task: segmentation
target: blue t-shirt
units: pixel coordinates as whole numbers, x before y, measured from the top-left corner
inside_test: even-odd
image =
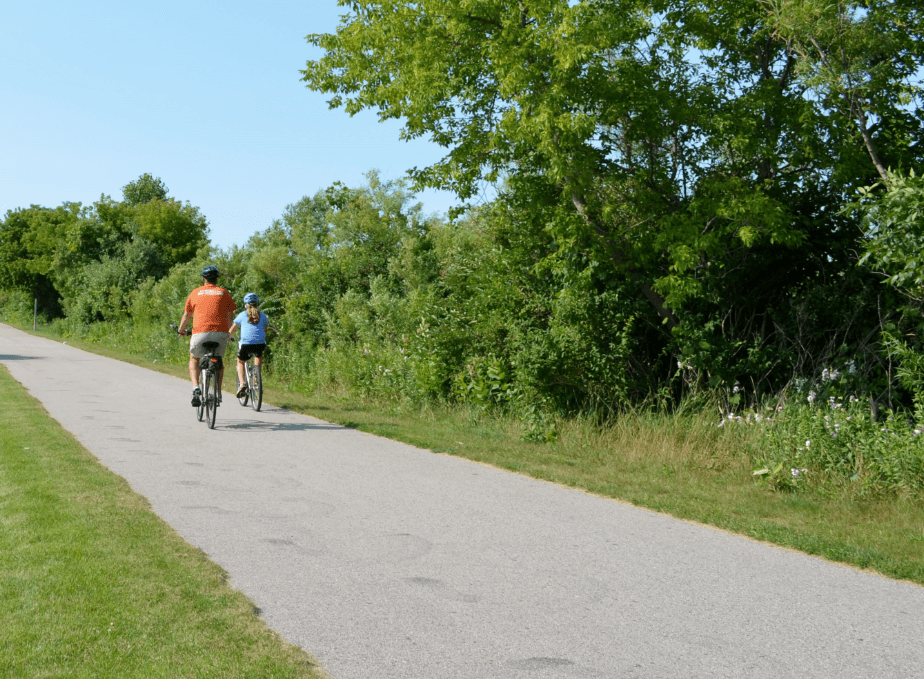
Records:
[[[251,324],[248,320],[246,310],[234,318],[234,323],[240,326],[241,330],[240,339],[240,345],[266,344],[266,339],[265,330],[268,324],[268,320],[265,314],[260,311],[260,317],[257,324]]]

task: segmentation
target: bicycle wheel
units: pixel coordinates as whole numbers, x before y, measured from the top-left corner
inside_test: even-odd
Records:
[[[218,392],[217,375],[208,370],[206,381],[206,388],[205,392],[206,404],[206,418],[207,424],[210,429],[214,429],[216,419],[218,403]]]
[[[200,398],[200,405],[196,407],[196,413],[198,421],[203,421],[205,416],[206,393],[205,390],[207,371],[200,371],[200,378],[199,385],[201,393]]]
[[[239,402],[243,406],[247,406],[249,401],[249,385],[248,389],[244,391],[244,395],[237,397]],[[245,380],[247,380],[247,368],[245,364]],[[236,381],[238,391],[240,387],[240,382]]]
[[[251,405],[254,411],[260,411],[262,404],[263,391],[262,386],[262,382],[261,367],[257,365],[253,365],[250,370],[251,394]]]

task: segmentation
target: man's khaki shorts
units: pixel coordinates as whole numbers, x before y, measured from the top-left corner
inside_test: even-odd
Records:
[[[200,358],[208,352],[201,346],[205,342],[218,342],[218,347],[215,353],[219,355],[223,355],[225,351],[229,336],[227,332],[204,332],[191,335],[190,346],[190,354],[196,358]]]

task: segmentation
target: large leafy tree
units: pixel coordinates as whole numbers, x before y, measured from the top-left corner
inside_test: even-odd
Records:
[[[37,298],[43,313],[53,316],[59,315],[61,311],[60,291],[56,284],[63,276],[56,255],[61,245],[86,212],[79,203],[66,203],[56,208],[49,208],[33,205],[28,208],[8,211],[0,227],[0,287],[10,290],[19,290]]]
[[[816,167],[819,156],[813,111],[792,87],[793,59],[765,23],[766,11],[758,2],[512,1],[362,0],[340,3],[350,8],[335,33],[307,37],[326,54],[307,64],[303,78],[313,89],[334,94],[329,103],[352,114],[370,107],[383,118],[402,118],[406,139],[426,135],[449,150],[438,164],[411,172],[418,184],[454,190],[464,199],[473,195],[481,182],[506,177],[512,190],[557,199],[546,219],[565,244],[592,239],[598,251],[632,279],[667,325],[677,325],[674,309],[699,291],[704,268],[734,251],[763,242],[796,246],[805,238],[787,217],[786,176]]]
[[[916,29],[919,11],[906,0],[825,4],[811,0],[539,0],[533,3],[509,0],[343,0],[347,11],[335,33],[307,36],[324,54],[306,65],[303,81],[351,114],[371,108],[383,119],[402,119],[404,138],[428,136],[448,150],[441,162],[410,172],[418,185],[454,190],[463,200],[476,194],[480,182],[506,181],[505,199],[544,224],[556,244],[548,256],[561,262],[583,262],[601,275],[631,280],[671,335],[665,339],[688,360],[732,380],[737,371],[767,376],[782,360],[809,370],[804,354],[829,352],[832,337],[847,340],[826,321],[806,332],[805,316],[829,319],[830,299],[869,299],[870,279],[853,270],[859,230],[841,208],[856,187],[868,184],[883,163],[914,164],[921,125],[907,76],[920,62]],[[803,358],[785,358],[784,344]],[[847,323],[849,334],[866,323]],[[888,35],[880,44],[875,41],[877,30]]]

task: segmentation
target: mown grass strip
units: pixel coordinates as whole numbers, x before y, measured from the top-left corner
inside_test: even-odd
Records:
[[[226,573],[151,512],[145,499],[133,492],[124,480],[105,469],[68,433],[0,365],[0,409],[6,421],[0,431],[0,665],[0,677],[37,679],[56,677],[98,679],[135,677],[175,679],[183,677],[313,679],[324,677],[309,654],[285,642],[264,624],[247,598],[226,584]]]
[[[775,492],[753,479],[751,459],[743,452],[751,442],[746,429],[717,429],[714,416],[691,413],[681,417],[630,412],[606,429],[581,421],[559,421],[559,440],[545,444],[521,441],[522,424],[512,419],[487,415],[475,409],[435,406],[413,408],[397,402],[381,403],[340,394],[306,394],[269,376],[265,381],[265,402],[437,452],[459,456],[711,526],[891,577],[924,585],[924,505],[920,498],[902,497],[858,499],[849,493],[840,494],[808,488],[795,493]],[[155,364],[126,350],[67,339],[80,348],[185,378],[185,365]]]

